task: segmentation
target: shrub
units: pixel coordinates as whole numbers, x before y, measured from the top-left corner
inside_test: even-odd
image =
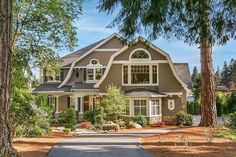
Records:
[[[126,124],[125,121],[121,120],[123,119],[119,119],[114,122],[117,124],[121,127],[125,127]]]
[[[231,113],[236,112],[236,91],[234,92],[233,92],[228,96],[227,101],[227,105],[229,113]]]
[[[74,124],[68,123],[70,124],[65,124],[65,128],[67,128],[71,130],[72,130],[76,129],[74,128]]]
[[[105,131],[112,131],[110,130],[118,131],[119,130],[119,126],[120,125],[116,124],[112,123],[114,124],[103,124],[102,126],[102,130]]]
[[[97,107],[99,108],[95,109],[94,122],[96,125],[100,125],[101,127],[102,123],[103,125],[105,121],[104,120],[105,116],[104,109],[103,107]]]
[[[75,116],[75,112],[71,109],[67,109],[65,112],[65,113],[60,114],[58,118],[58,122],[61,124],[71,124],[75,125],[76,123]]]
[[[90,130],[95,130],[95,126],[94,125],[90,125],[86,128]]]
[[[133,118],[133,120],[134,122],[142,126],[143,127],[147,125],[147,120],[143,115],[139,115]]]
[[[71,129],[69,128],[65,128],[63,131],[64,133],[69,134],[71,131]]]
[[[89,110],[87,111],[85,111],[83,115],[83,119],[86,121],[88,121],[92,123],[93,125],[95,122],[94,118],[95,114],[95,111]]]
[[[133,121],[129,121],[128,126],[130,128],[136,128],[136,123]]]
[[[193,119],[192,115],[186,113],[182,111],[181,111],[176,114],[176,118],[175,121],[176,125],[180,125],[191,126],[193,123]]]
[[[231,129],[236,129],[236,112],[232,113],[229,115],[229,124],[228,124]]]

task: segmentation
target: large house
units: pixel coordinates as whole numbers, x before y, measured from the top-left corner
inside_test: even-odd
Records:
[[[49,96],[49,104],[55,105],[55,111],[57,114],[68,108],[72,108],[82,116],[85,111],[94,109],[99,104],[100,98],[106,95],[107,87],[112,84],[121,88],[124,92],[124,96],[127,103],[127,108],[124,117],[132,117],[141,114],[147,117],[150,123],[154,121],[166,121],[174,117],[177,112],[186,110],[186,98],[191,92],[192,86],[188,64],[186,63],[173,63],[169,55],[148,41],[140,37],[130,44],[123,44],[118,34],[114,34],[106,38],[65,56],[60,59],[64,60],[60,66],[60,73],[52,75],[46,69],[42,69],[42,81],[40,85],[34,89],[34,93],[41,94],[45,94]]]

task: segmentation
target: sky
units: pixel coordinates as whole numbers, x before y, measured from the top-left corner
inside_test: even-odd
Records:
[[[109,15],[105,14],[107,13],[99,12],[97,8],[96,8],[98,4],[98,0],[84,0],[83,5],[83,15],[81,15],[79,20],[74,24],[77,28],[78,38],[78,46],[73,50],[77,50],[99,40],[106,38],[113,33],[119,33],[118,28],[106,28],[106,26],[110,24],[114,18],[115,18],[116,14]],[[182,41],[173,39],[167,39],[160,38],[151,42],[155,45],[168,53],[171,57],[173,62],[180,63],[189,63],[191,73],[193,68],[195,65],[200,70],[200,60],[199,53],[200,51],[197,45],[190,46]],[[215,46],[213,49],[213,62],[215,70],[219,66],[220,70],[221,69],[225,60],[228,62],[233,58],[236,59],[236,41],[231,39],[226,45],[220,46]],[[58,55],[63,56],[70,53],[69,51],[61,51]]]

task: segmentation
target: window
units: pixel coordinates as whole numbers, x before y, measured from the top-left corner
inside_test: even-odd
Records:
[[[48,100],[49,105],[53,105],[52,106],[56,104],[55,97],[49,97]]]
[[[124,113],[124,115],[130,115],[130,100],[126,100],[126,107]]]
[[[99,64],[99,61],[97,59],[93,59],[89,62],[94,65]]]
[[[128,66],[123,66],[123,82],[124,84],[128,84]]]
[[[152,68],[152,76],[153,84],[157,84],[157,65],[153,65]]]
[[[101,68],[97,68],[95,69],[96,73],[96,80],[98,80],[102,77],[103,71],[103,69]]]
[[[103,74],[103,67],[100,63],[99,65],[99,61],[96,59],[91,59],[90,62],[91,63],[87,65],[87,81],[90,82],[88,81],[93,82],[97,82],[95,81],[100,80]]]
[[[46,77],[48,82],[56,82],[60,81],[60,71],[46,71],[45,75]]]
[[[148,53],[143,50],[137,50],[131,54],[131,59],[149,59],[150,58]]]
[[[94,69],[87,69],[87,80],[94,80]]]
[[[134,100],[134,115],[136,116],[137,115],[141,115],[146,116],[147,114],[147,100]]]
[[[160,115],[160,101],[158,100],[151,100],[151,115]]]
[[[134,84],[149,84],[149,66],[147,65],[142,65],[140,66],[131,66],[131,83]]]
[[[158,83],[158,65],[123,65],[123,84],[126,85],[131,85],[129,84],[138,85],[149,85],[147,84],[157,85]]]

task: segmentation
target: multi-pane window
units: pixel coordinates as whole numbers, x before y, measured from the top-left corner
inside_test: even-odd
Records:
[[[87,80],[94,80],[94,69],[87,69]]]
[[[128,66],[123,66],[123,82],[124,84],[128,84]]]
[[[87,68],[87,80],[92,81],[97,81],[98,80],[102,77],[103,73],[103,68]]]
[[[46,71],[45,77],[46,76],[47,77],[47,81],[49,82],[60,81],[60,71],[53,71],[49,72],[51,71]]]
[[[138,50],[134,52],[131,56],[132,59],[148,59],[149,57],[148,53],[144,52],[146,51],[140,50]]]
[[[56,101],[55,102],[55,97],[48,97],[48,101],[49,105],[53,105],[51,106],[55,105]]]
[[[134,84],[149,84],[149,66],[147,65],[133,65],[135,66],[131,66],[131,83]]]
[[[151,100],[151,115],[160,115],[160,104],[159,100]]]
[[[103,69],[101,68],[97,68],[95,69],[96,73],[96,80],[98,80],[102,77],[103,71]]]
[[[141,115],[146,116],[147,114],[147,100],[133,100],[134,102],[134,115],[136,116],[137,115]]]
[[[157,65],[153,65],[152,68],[152,83],[155,84],[157,83]]]
[[[123,65],[123,84],[142,84],[140,85],[147,84],[158,84],[158,69],[157,65]]]

